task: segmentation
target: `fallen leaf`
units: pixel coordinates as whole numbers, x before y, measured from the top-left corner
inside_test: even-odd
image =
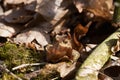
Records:
[[[9,24],[3,21],[1,21],[0,24],[0,36],[3,37],[11,37],[15,35],[21,31],[24,27],[21,27],[24,25],[20,26],[22,25],[10,24]]]
[[[28,0],[4,0],[4,4],[19,4],[24,2],[24,3]]]
[[[79,24],[74,28],[73,39],[73,48],[79,51],[81,51],[83,49],[83,45],[79,40],[83,37],[85,36],[88,31],[89,27],[90,26],[92,22],[89,22],[85,27],[80,24]]]
[[[4,13],[2,6],[0,6],[0,15],[3,15]]]
[[[47,21],[51,21],[52,20],[57,21],[61,19],[68,11],[69,10],[65,10],[65,7],[61,7],[61,5],[63,1],[64,0],[51,0],[53,1],[47,0],[43,0],[41,1],[40,1],[36,9],[36,11],[42,15]],[[49,4],[48,5],[48,3],[49,3]]]
[[[109,4],[107,3],[109,2],[111,4],[112,4],[112,1],[111,0],[107,2],[105,1],[107,0],[84,0],[85,1],[81,0],[75,0],[74,3],[76,7],[80,13],[84,10],[87,10],[91,12],[96,16],[102,17],[106,19],[111,19],[111,16],[109,8],[111,8],[112,5],[107,5]]]
[[[28,43],[30,43],[35,40],[38,42],[36,43],[39,43],[42,47],[48,44],[49,42],[50,44],[50,40],[49,35],[42,30],[41,31],[40,27],[36,27],[29,29],[25,30],[21,33],[16,36],[16,38],[14,38],[14,42],[16,43],[20,43],[23,44],[24,43],[28,45]]]
[[[32,19],[34,14],[33,12],[25,10],[23,7],[19,7],[19,8],[12,9],[4,13],[4,20],[9,23],[26,23]]]
[[[119,38],[116,42],[115,46],[112,47],[111,50],[115,56],[116,53],[116,56],[118,51],[119,53],[120,49],[120,35],[118,35]]]
[[[51,36],[54,36],[62,32],[63,30],[63,26],[65,22],[65,20],[62,21],[57,25],[54,27],[51,33]],[[66,29],[65,28],[65,30],[66,30]]]
[[[60,72],[60,76],[63,78],[66,76],[72,71],[76,68],[76,63],[70,64],[72,65],[65,63],[61,63],[61,65],[59,65],[57,71]]]
[[[5,37],[12,37],[15,33],[16,32],[15,29],[10,26],[4,25],[6,24],[1,23],[0,26],[0,36]]]
[[[22,4],[20,3],[28,4],[32,2],[36,1],[38,0],[4,0],[4,6],[8,5],[9,4],[13,5]]]

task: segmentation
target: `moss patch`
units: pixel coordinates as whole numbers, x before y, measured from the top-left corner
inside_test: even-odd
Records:
[[[6,42],[5,45],[1,46],[0,49],[0,60],[3,61],[7,68],[10,70],[14,67],[17,66],[24,64],[33,63],[37,63],[41,62],[43,58],[43,54],[37,52],[37,51],[26,48],[23,46],[19,46],[15,44],[8,42]],[[27,69],[25,68],[26,69],[22,69],[18,71],[18,70],[13,72],[16,73],[14,74],[20,75],[22,71],[22,73],[27,73],[25,72],[32,70],[30,69],[35,69],[35,66],[34,68],[32,67],[27,67]],[[9,78],[10,77],[11,78],[10,74],[9,77],[6,73],[2,73],[2,80],[6,79],[4,78]],[[11,80],[15,80],[13,79],[8,79]]]

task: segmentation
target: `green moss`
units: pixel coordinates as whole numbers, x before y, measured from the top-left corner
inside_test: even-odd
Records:
[[[20,46],[17,45],[9,42],[6,42],[5,45],[0,47],[0,60],[4,61],[4,63],[9,70],[11,70],[13,67],[18,66],[24,64],[32,63],[36,63],[41,62],[43,56],[41,55],[44,55],[37,52],[34,50],[33,50],[26,48],[23,46],[22,45]],[[21,73],[21,71],[23,71],[22,73],[26,73],[27,71],[35,69],[32,67],[28,67],[24,69],[23,68],[20,72],[20,70],[14,71],[14,72],[16,75],[20,75]],[[10,77],[11,78],[9,74],[9,77],[8,75],[3,73],[3,78],[7,78]],[[15,79],[6,79],[9,80],[13,80]],[[4,79],[2,80],[7,80],[5,79]]]
[[[29,49],[26,49],[26,48],[22,46],[18,46],[15,44],[9,43],[7,42],[4,46],[0,47],[0,59],[4,61],[5,61],[5,63],[9,69],[10,69],[16,66],[26,63],[31,63],[40,61],[40,58],[36,57],[35,55],[39,56],[40,55],[36,53],[36,52]]]

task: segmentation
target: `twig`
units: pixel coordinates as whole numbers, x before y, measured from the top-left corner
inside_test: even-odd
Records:
[[[12,68],[12,70],[16,70],[22,68],[29,66],[36,66],[41,65],[45,65],[47,63],[33,63],[29,64],[23,64],[16,67]]]
[[[22,79],[13,73],[3,65],[0,65],[0,67],[1,69],[14,77],[19,80],[23,80]]]
[[[56,77],[50,80],[56,80],[60,78],[58,77]]]

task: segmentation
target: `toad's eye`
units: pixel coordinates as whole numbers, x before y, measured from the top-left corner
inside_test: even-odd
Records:
[[[63,40],[63,43],[67,44],[69,42],[67,40]]]

